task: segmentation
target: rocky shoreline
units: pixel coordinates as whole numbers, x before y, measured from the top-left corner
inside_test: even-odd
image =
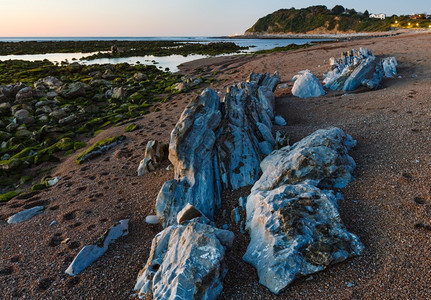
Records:
[[[225,224],[236,235],[231,246],[223,253],[224,261],[229,270],[224,279],[220,299],[285,299],[321,299],[323,294],[330,299],[407,298],[430,298],[429,262],[423,259],[425,249],[430,248],[428,224],[430,201],[429,190],[428,124],[431,111],[429,96],[431,58],[427,47],[431,45],[430,34],[422,34],[379,38],[321,45],[310,48],[251,57],[230,57],[212,58],[185,64],[181,70],[191,76],[204,78],[211,73],[215,79],[207,83],[217,94],[236,82],[242,82],[252,71],[258,73],[280,71],[281,85],[275,90],[276,102],[274,113],[286,119],[286,126],[273,125],[273,130],[289,134],[292,145],[319,129],[335,126],[350,134],[358,143],[348,154],[356,161],[355,179],[342,190],[344,200],[338,200],[339,214],[349,232],[354,232],[365,246],[361,256],[349,259],[324,271],[299,279],[275,296],[259,283],[256,270],[241,259],[251,241],[237,217],[245,218],[245,211],[239,207],[252,192],[249,185],[234,191],[228,189],[221,192],[221,206],[215,215],[215,226],[222,229]],[[76,164],[76,154],[65,158],[50,174],[60,180],[50,189],[19,196],[1,204],[0,221],[1,252],[0,267],[1,294],[7,299],[21,298],[58,299],[105,298],[128,299],[132,293],[136,276],[149,259],[152,239],[164,228],[144,222],[147,216],[154,215],[157,196],[164,183],[174,177],[174,171],[167,169],[168,161],[161,161],[154,171],[137,176],[137,167],[145,153],[148,140],[157,140],[166,144],[170,139],[170,133],[191,98],[196,96],[196,90],[189,90],[157,105],[141,119],[135,120],[138,129],[125,133],[126,124],[110,127],[87,141],[91,145],[108,138],[125,135],[126,140],[99,157],[80,165]],[[358,93],[334,91],[316,98],[302,99],[291,95],[292,83],[290,79],[301,70],[310,69],[320,81],[328,70],[329,58],[359,47],[371,48],[377,57],[394,56],[398,62],[398,77],[382,79],[383,88],[375,90],[362,90]],[[95,244],[105,231],[120,221],[129,219],[128,235],[111,244],[107,252],[77,276],[71,277],[64,272],[83,246]],[[44,212],[27,221],[11,225],[5,220],[21,210],[44,205]],[[314,196],[303,203],[325,203]],[[230,239],[220,241],[228,246]],[[317,257],[305,255],[313,261]]]

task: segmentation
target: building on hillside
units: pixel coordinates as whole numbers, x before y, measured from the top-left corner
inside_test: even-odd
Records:
[[[386,19],[386,14],[382,13],[378,14],[371,14],[370,13],[369,18],[375,18],[383,20]]]

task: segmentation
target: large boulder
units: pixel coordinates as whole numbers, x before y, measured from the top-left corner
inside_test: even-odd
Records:
[[[252,190],[271,190],[282,184],[293,184],[307,182],[316,186],[327,188],[344,188],[353,178],[352,172],[356,166],[354,160],[346,153],[357,144],[350,135],[346,134],[339,128],[332,128],[318,130],[309,136],[291,146],[287,146],[279,150],[274,152],[262,161],[261,166],[263,173],[259,180],[255,184]]]
[[[31,124],[35,121],[33,117],[31,116],[29,111],[25,109],[21,109],[17,111],[16,111],[14,115],[14,119],[15,118],[17,123],[20,124]]]
[[[23,103],[33,99],[33,89],[30,87],[26,87],[19,90],[15,97],[16,103]]]
[[[221,292],[223,280],[227,272],[225,265],[225,255],[226,247],[231,247],[234,237],[233,233],[225,230],[218,229],[210,225],[199,223],[195,219],[180,225],[176,225],[168,227],[158,234],[153,240],[148,261],[144,268],[140,271],[134,288],[139,298],[146,298],[151,295],[153,299],[217,299]]]
[[[46,77],[38,80],[34,83],[34,87],[37,89],[42,89],[40,88],[46,89],[44,88],[52,89],[56,89],[60,88],[63,84],[63,82],[53,76],[48,76]]]
[[[247,218],[246,227],[249,231],[251,240],[243,259],[257,268],[260,283],[276,294],[291,283],[295,278],[308,275],[322,270],[329,266],[361,253],[364,248],[357,236],[347,231],[342,222],[337,209],[336,199],[331,191],[322,191],[314,186],[305,184],[283,185],[273,190],[267,191],[255,191],[247,198]]]
[[[299,72],[296,78],[292,91],[292,95],[302,98],[319,97],[325,95],[325,91],[322,85],[319,81],[315,75],[308,70]]]

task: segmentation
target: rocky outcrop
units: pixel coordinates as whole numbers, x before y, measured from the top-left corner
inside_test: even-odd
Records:
[[[176,223],[176,215],[188,202],[201,211],[207,218],[213,219],[215,209],[220,205],[221,187],[234,189],[252,184],[260,177],[260,160],[267,154],[271,152],[275,144],[271,131],[274,106],[274,98],[272,91],[280,79],[277,73],[273,76],[256,74],[252,74],[248,83],[243,83],[229,88],[223,102],[214,91],[207,89],[187,106],[171,135],[171,139],[169,147],[169,158],[174,167],[175,179],[165,183],[157,197],[156,212],[165,227]]]
[[[199,223],[196,219],[180,225],[169,226],[157,235],[153,240],[148,261],[139,274],[134,290],[139,298],[145,298],[152,295],[152,299],[216,299],[221,292],[223,279],[227,272],[224,261],[226,248],[232,245],[234,236],[231,232],[219,229],[207,224]]]
[[[356,89],[361,85],[372,89],[378,88],[383,77],[387,75],[385,74],[382,60],[373,55],[372,51],[361,47],[359,51],[354,49],[345,53],[343,53],[340,59],[330,58],[330,62],[332,70],[325,74],[324,82],[326,87],[333,90],[348,91],[352,91]],[[385,64],[388,65],[387,70],[388,75],[396,73],[394,61],[396,62],[395,58],[387,58]]]
[[[102,235],[94,245],[90,245],[84,246],[74,259],[65,272],[67,274],[72,276],[76,276],[100,257],[108,250],[109,244],[121,237],[128,234],[128,224],[129,220],[121,220]]]
[[[346,152],[357,143],[339,128],[332,128],[327,130],[319,130],[292,146],[287,146],[274,152],[263,160],[261,164],[263,174],[253,187],[252,192],[247,199],[246,210],[247,215],[246,228],[250,234],[251,240],[243,259],[257,268],[260,282],[276,294],[292,282],[295,278],[323,270],[330,265],[344,260],[351,256],[358,255],[362,252],[363,246],[356,235],[348,232],[343,225],[337,209],[337,200],[332,191],[319,189],[319,187],[329,188],[342,188],[351,180],[355,164],[353,160]]]
[[[343,225],[337,209],[336,199],[331,191],[322,191],[314,186],[305,184],[291,185],[287,184],[268,191],[255,191],[247,198],[247,220],[246,227],[250,234],[251,240],[243,259],[257,268],[260,283],[265,286],[272,292],[277,294],[297,277],[308,275],[322,270],[330,265],[344,260],[351,256],[359,255],[363,248],[357,236],[348,232]]]
[[[295,76],[295,80],[294,85],[292,89],[292,95],[302,98],[319,97],[325,95],[326,93],[322,85],[319,81],[315,75],[308,70],[299,72],[299,75]]]

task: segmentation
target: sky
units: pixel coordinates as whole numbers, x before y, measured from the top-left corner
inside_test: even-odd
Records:
[[[411,0],[407,1],[381,0],[343,1],[275,0],[157,0],[76,0],[72,1],[60,0],[0,0],[0,37],[41,37],[48,36],[55,37],[70,36],[74,37],[97,36],[128,36],[132,37],[145,36],[213,36],[241,34],[255,23],[259,18],[282,8],[302,8],[314,5],[324,5],[331,8],[338,4],[350,9],[363,12],[367,10],[371,13],[385,13],[389,15],[398,14],[427,13],[431,14],[431,7],[429,0]]]

